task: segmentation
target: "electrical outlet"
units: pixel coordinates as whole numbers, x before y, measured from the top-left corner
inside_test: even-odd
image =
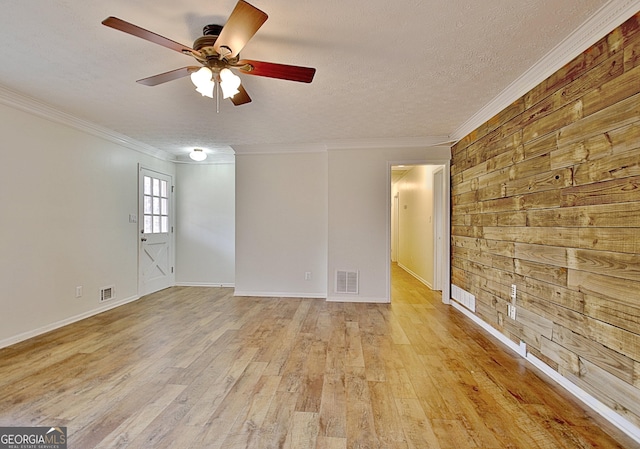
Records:
[[[510,304],[508,304],[508,315],[512,320],[516,320],[516,307]]]
[[[311,280],[312,276],[312,273],[310,271],[306,271],[308,272],[305,272],[305,280]]]

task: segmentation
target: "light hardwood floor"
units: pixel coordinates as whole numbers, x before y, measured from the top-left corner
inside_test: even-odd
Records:
[[[523,448],[632,448],[633,442],[608,427],[615,440],[564,391],[545,382],[535,370],[507,350],[454,309],[442,304],[439,293],[434,293],[394,266],[393,300],[391,305],[328,303],[323,300],[279,298],[235,298],[231,289],[175,287],[0,351],[0,426],[67,426],[70,448],[207,448],[302,448],[306,449],[371,448]]]

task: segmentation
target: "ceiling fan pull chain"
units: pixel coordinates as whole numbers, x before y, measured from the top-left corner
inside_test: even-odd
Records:
[[[215,87],[216,105],[216,112],[219,113],[220,105],[220,84],[217,80],[215,83]]]

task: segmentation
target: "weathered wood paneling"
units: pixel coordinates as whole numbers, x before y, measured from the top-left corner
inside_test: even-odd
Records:
[[[631,203],[613,204],[573,207],[565,207],[539,211],[527,212],[526,217],[526,223],[530,226],[538,227],[553,226],[579,227],[626,228],[640,228],[640,203],[636,202]]]
[[[530,352],[636,424],[640,424],[640,238],[640,12],[459,142],[452,150],[452,282],[476,295],[477,315],[511,339],[526,342]],[[518,286],[516,321],[507,316],[511,284]]]
[[[554,325],[553,332],[553,341],[557,343],[568,350],[580,355],[582,358],[586,359],[619,378],[631,383],[633,374],[634,364],[633,360],[612,350],[601,344],[587,338],[559,325]]]
[[[603,402],[613,409],[617,411],[636,425],[640,425],[640,395],[640,390],[626,383],[618,381],[618,378],[586,360],[581,359],[581,365],[580,375],[576,376],[571,373],[567,373],[567,377],[575,383],[596,397],[602,398]]]

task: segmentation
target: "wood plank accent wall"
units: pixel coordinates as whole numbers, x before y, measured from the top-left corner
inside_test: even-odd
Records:
[[[516,342],[525,341],[529,352],[640,427],[640,17],[638,13],[518,100],[452,147],[452,283],[476,295],[476,315]],[[517,315],[514,321],[507,315],[511,284],[517,285]]]

